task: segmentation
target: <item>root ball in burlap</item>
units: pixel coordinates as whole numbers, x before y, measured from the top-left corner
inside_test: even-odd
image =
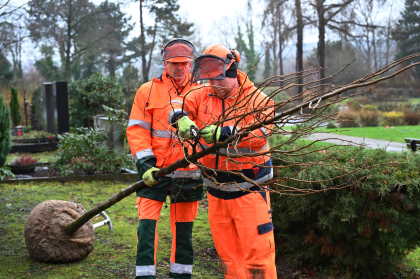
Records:
[[[80,260],[86,257],[93,249],[93,245],[95,238],[93,227],[89,221],[81,227],[72,235],[68,235],[64,232],[64,228],[82,215],[85,211],[81,205],[73,202],[58,200],[48,200],[37,205],[31,212],[25,225],[24,235],[26,244],[30,257],[41,262],[58,263],[66,263]]]

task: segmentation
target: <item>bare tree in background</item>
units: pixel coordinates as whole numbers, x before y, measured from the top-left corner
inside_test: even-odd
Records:
[[[395,54],[392,50],[395,49],[395,44],[391,37],[391,32],[396,22],[392,17],[394,3],[392,1],[384,0],[370,0],[372,1],[360,2],[355,3],[356,20],[360,25],[357,27],[355,32],[360,34],[355,41],[358,48],[364,53],[366,64],[369,65],[369,70],[376,70],[384,65],[388,64]],[[383,9],[387,4],[389,4],[389,15],[386,15]]]
[[[132,52],[128,57],[131,58],[135,58],[140,57],[141,63],[141,71],[143,83],[149,79],[152,60],[156,47],[163,44],[169,39],[177,37],[187,37],[192,35],[193,24],[184,20],[177,14],[179,10],[179,5],[177,0],[135,0],[139,3],[140,25],[140,35],[132,40],[128,45],[128,50]],[[152,24],[148,25],[146,22],[146,14],[152,18]]]
[[[273,75],[284,75],[284,61],[283,54],[285,46],[292,36],[296,26],[292,24],[292,13],[289,12],[292,8],[288,0],[268,0],[263,15],[262,24],[267,33],[269,38],[266,43],[267,48],[271,50],[270,56],[272,57],[273,62],[272,71]]]
[[[315,14],[315,19],[316,25],[318,29],[318,58],[320,70],[320,78],[321,84],[326,76],[325,62],[326,52],[325,54],[326,33],[327,29],[343,33],[350,34],[349,30],[350,26],[349,25],[351,22],[348,20],[342,20],[340,18],[344,13],[347,8],[356,0],[342,0],[331,3],[325,0],[310,0],[309,2],[310,6],[314,8]],[[314,19],[309,19],[310,21],[314,21]]]
[[[22,77],[22,46],[23,42],[28,36],[23,21],[23,12],[22,5],[17,6],[12,4],[11,1],[6,1],[2,0],[4,1],[0,1],[0,51],[3,55],[11,57],[13,75],[15,79]]]
[[[296,25],[296,63],[295,68],[297,75],[297,83],[299,84],[297,88],[298,94],[301,94],[303,91],[303,85],[301,85],[303,82],[303,47],[304,25],[301,0],[295,0]]]

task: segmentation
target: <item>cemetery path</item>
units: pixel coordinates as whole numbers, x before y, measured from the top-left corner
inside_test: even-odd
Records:
[[[331,133],[314,133],[307,137],[308,139],[313,140],[318,140],[334,144],[340,145],[344,145],[361,146],[366,148],[375,149],[383,149],[389,152],[401,152],[408,151],[406,144],[402,143],[368,138],[348,136],[335,134]]]

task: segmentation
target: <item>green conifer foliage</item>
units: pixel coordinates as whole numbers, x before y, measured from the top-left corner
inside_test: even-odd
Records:
[[[1,168],[4,164],[7,156],[10,150],[10,115],[8,110],[3,101],[2,97],[0,95],[0,166]]]
[[[17,92],[15,88],[12,88],[11,91],[10,110],[13,126],[17,126],[19,125],[21,121],[20,110],[19,105]]]

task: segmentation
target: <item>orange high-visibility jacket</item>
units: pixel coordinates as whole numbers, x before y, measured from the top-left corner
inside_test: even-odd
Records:
[[[162,168],[167,166],[184,157],[182,145],[177,139],[176,134],[176,130],[170,124],[168,120],[168,116],[173,110],[174,103],[180,103],[181,97],[191,89],[191,84],[188,79],[183,88],[177,88],[174,82],[166,76],[166,72],[163,72],[161,78],[154,78],[150,81],[144,84],[137,90],[132,108],[126,133],[131,152],[136,159],[140,159],[149,156],[155,156],[157,161],[156,166]],[[199,178],[200,174],[196,166],[191,165],[186,168],[180,169],[168,176],[175,178]]]
[[[238,71],[239,88],[235,89],[227,98],[221,99],[214,95],[213,89],[208,86],[201,86],[202,88],[193,91],[185,97],[184,104],[184,109],[188,116],[201,128],[214,123],[223,119],[227,119],[220,125],[225,126],[229,126],[232,130],[250,126],[257,122],[274,117],[274,102],[270,99],[262,92],[257,89],[245,73]],[[272,125],[268,125],[260,129],[255,130],[239,142],[221,151],[223,152],[235,155],[245,155],[244,157],[232,158],[221,156],[216,160],[216,155],[209,155],[202,158],[200,162],[208,167],[223,170],[239,170],[252,168],[256,165],[261,165],[270,160],[269,154],[254,156],[245,156],[248,154],[267,152],[269,148],[267,137],[272,129]],[[263,109],[261,112],[255,112],[259,109]],[[177,105],[177,109],[181,108]]]

